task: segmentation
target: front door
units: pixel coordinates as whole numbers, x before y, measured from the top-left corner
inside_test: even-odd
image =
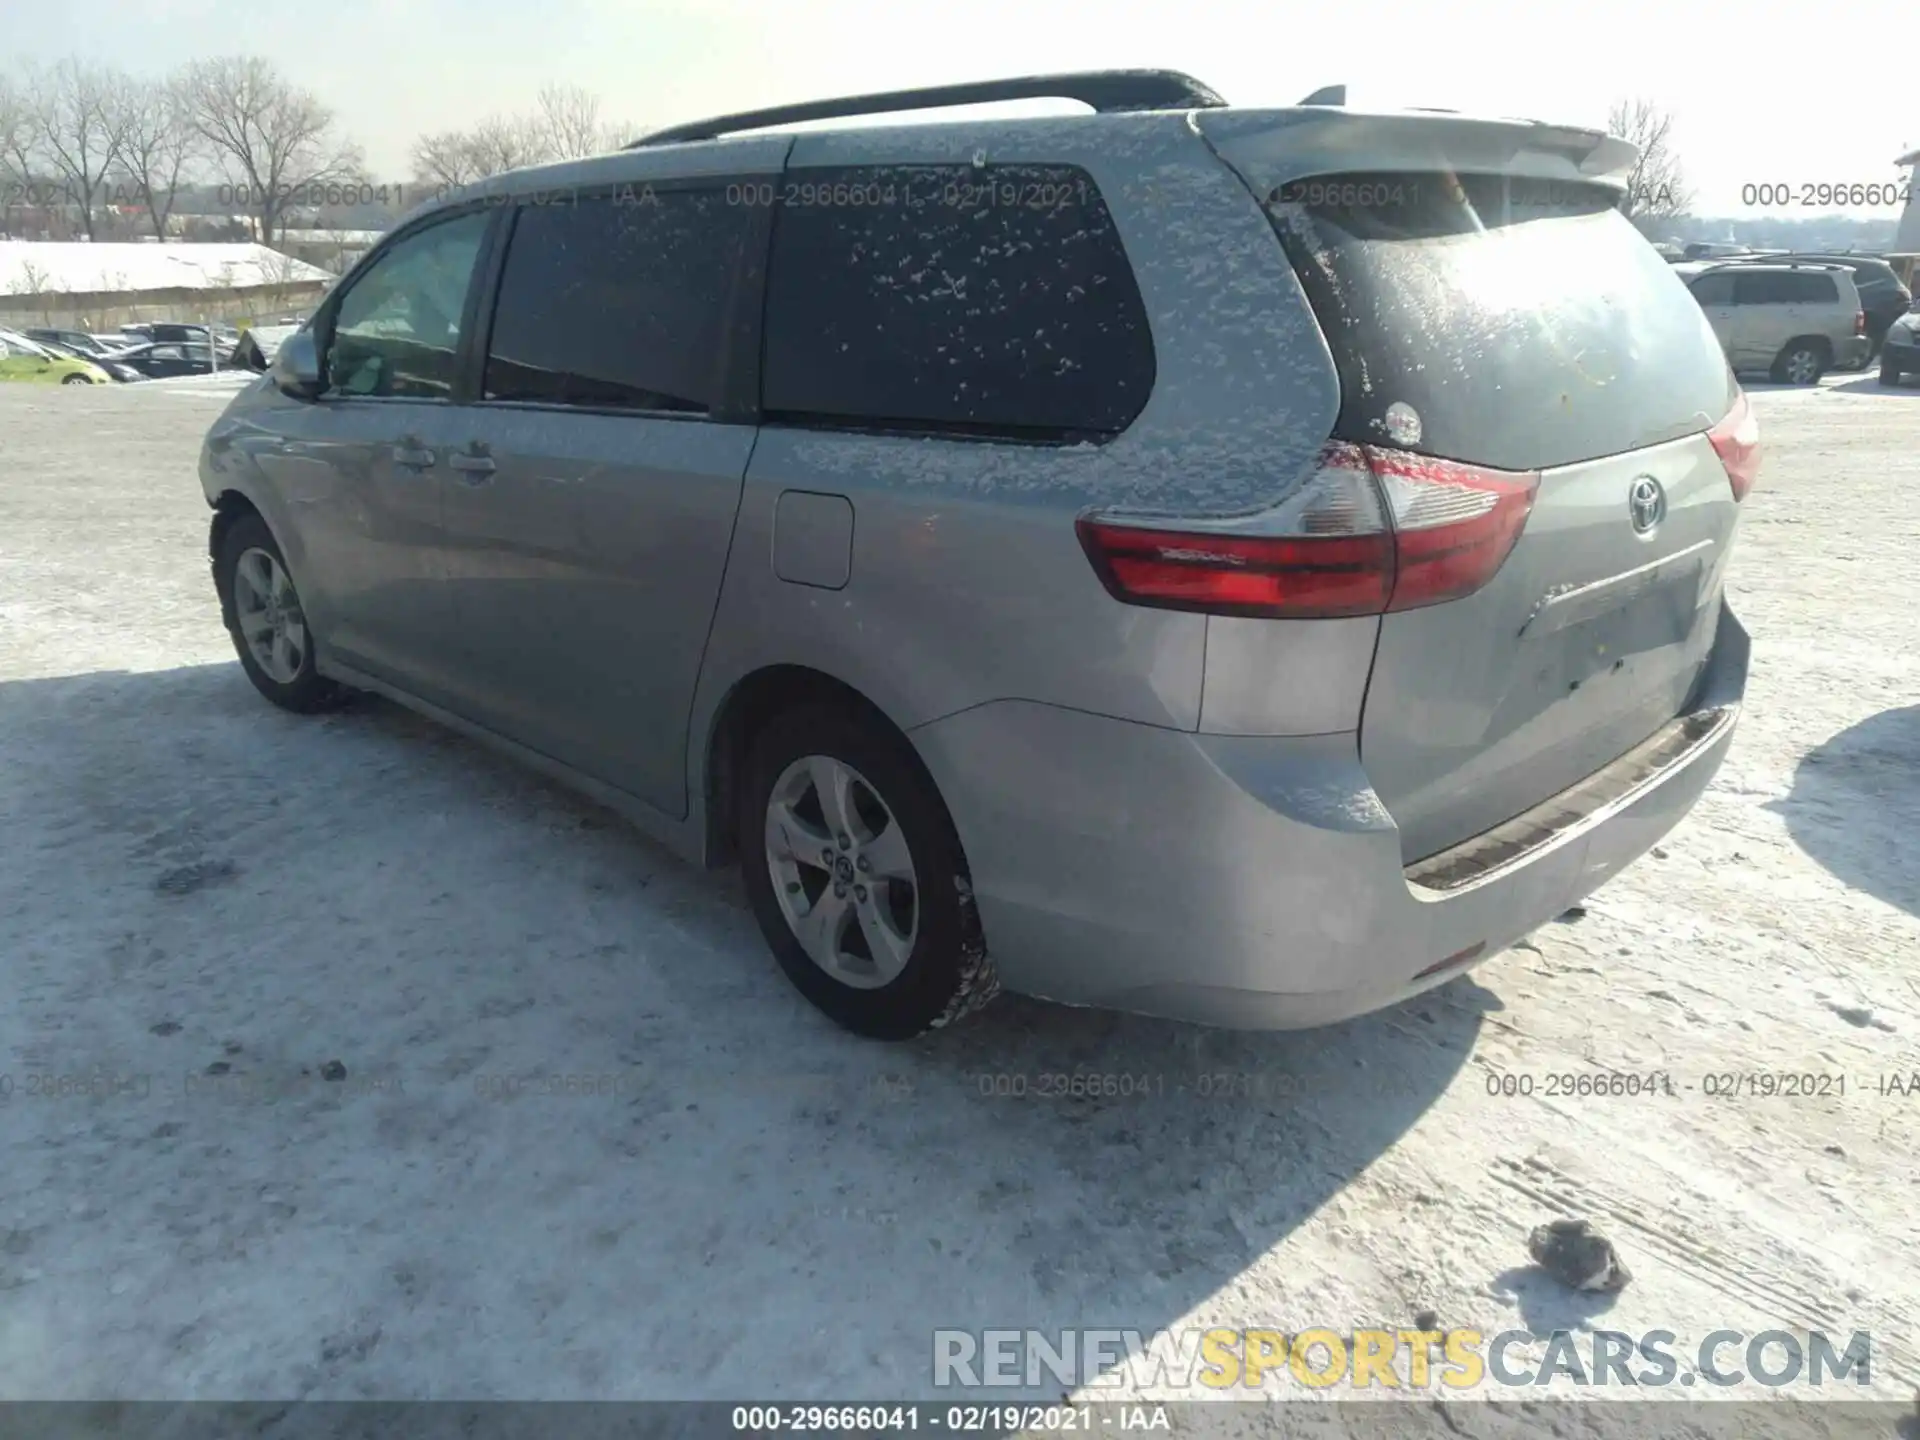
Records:
[[[679,817],[687,811],[685,771],[689,713],[755,435],[732,342],[757,290],[747,272],[759,218],[717,182],[525,206],[513,217],[477,402],[445,415],[447,567],[476,718],[518,741]]]
[[[275,461],[302,552],[295,577],[327,654],[439,703],[451,694],[453,620],[442,573],[442,501],[448,472],[435,439],[452,402],[467,295],[490,215],[474,210],[402,236],[352,282],[323,326],[325,389],[319,401],[272,412],[286,429]]]

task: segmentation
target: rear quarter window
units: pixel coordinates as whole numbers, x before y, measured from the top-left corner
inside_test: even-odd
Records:
[[[817,168],[788,172],[781,184],[768,270],[762,405],[768,422],[1050,441],[1109,436],[1131,424],[1152,390],[1155,368],[1148,321],[1133,272],[1110,215],[1090,176],[1073,166],[931,166]]]

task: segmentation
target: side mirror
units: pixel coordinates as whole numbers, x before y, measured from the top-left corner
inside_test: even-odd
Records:
[[[286,338],[278,348],[271,370],[273,382],[281,392],[295,399],[308,400],[316,398],[321,393],[322,381],[317,347],[312,332],[304,330]]]

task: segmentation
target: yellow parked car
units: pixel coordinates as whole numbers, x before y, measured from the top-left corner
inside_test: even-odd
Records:
[[[14,331],[0,329],[0,382],[21,381],[60,384],[112,384],[112,378],[106,371],[89,361],[60,355]]]

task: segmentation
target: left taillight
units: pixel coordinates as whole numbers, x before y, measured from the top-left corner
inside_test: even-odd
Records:
[[[1757,419],[1744,392],[1740,392],[1732,409],[1707,432],[1707,437],[1719,457],[1727,475],[1736,502],[1744,500],[1756,483],[1761,461],[1760,437]]]
[[[1539,482],[1539,473],[1501,471],[1379,447],[1333,441],[1325,446],[1313,471],[1283,504],[1248,520],[1162,527],[1094,514],[1077,522],[1082,546],[1109,592],[1126,604],[1268,618],[1327,618],[1401,611],[1449,601],[1479,590],[1498,571],[1524,528]]]

